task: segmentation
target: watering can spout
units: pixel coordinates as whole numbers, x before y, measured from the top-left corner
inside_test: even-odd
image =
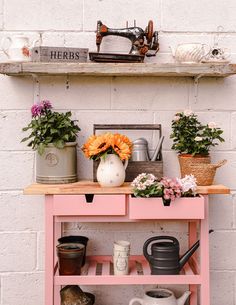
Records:
[[[193,254],[197,249],[199,247],[200,243],[201,242],[197,241],[180,259],[179,261],[180,271],[186,263]]]
[[[177,305],[184,305],[188,297],[190,296],[191,292],[192,291],[186,291],[181,297],[177,299]]]

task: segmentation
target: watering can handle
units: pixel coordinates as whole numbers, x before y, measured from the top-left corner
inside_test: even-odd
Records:
[[[141,304],[142,305],[143,305],[143,300],[139,298],[134,298],[130,300],[129,305],[131,305],[136,302]]]
[[[151,255],[149,255],[147,249],[150,243],[157,240],[169,240],[173,241],[174,246],[175,245],[179,245],[179,244],[178,240],[174,237],[170,236],[157,236],[153,237],[149,239],[144,243],[143,248],[143,253],[146,259],[149,261],[149,257],[151,257]]]
[[[1,42],[1,48],[4,53],[9,57],[8,51],[10,46],[12,43],[12,39],[9,37],[4,37]],[[4,47],[5,43],[8,39],[10,43],[11,44],[7,47],[8,48]]]

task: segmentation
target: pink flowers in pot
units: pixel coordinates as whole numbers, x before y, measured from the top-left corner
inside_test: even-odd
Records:
[[[131,184],[133,188],[135,198],[136,197],[162,197],[164,205],[168,205],[172,202],[177,198],[184,197],[192,197],[196,196],[196,190],[197,186],[195,177],[192,175],[188,175],[181,179],[179,178],[175,178],[163,177],[158,180],[154,175],[150,174],[142,173],[135,178]]]
[[[51,102],[47,100],[42,100],[40,104],[35,104],[31,107],[31,111],[32,117],[36,117],[41,115],[45,113],[47,110],[52,109],[52,107]]]
[[[162,196],[165,201],[173,201],[177,198],[181,197],[182,187],[182,186],[179,181],[175,178],[172,178],[164,177],[160,180],[160,184],[164,187],[162,187],[163,191],[163,195]]]

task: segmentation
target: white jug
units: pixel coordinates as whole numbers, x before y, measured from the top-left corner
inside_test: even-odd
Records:
[[[124,164],[122,162],[118,156],[114,154],[107,154],[106,158],[101,158],[99,165],[97,169],[97,179],[99,184],[104,187],[114,187],[119,186],[123,184],[125,180],[125,170],[128,164],[128,160],[126,160]]]
[[[17,36],[3,38],[2,42],[1,43],[1,48],[2,50],[7,56],[11,61],[21,61],[19,62],[26,61],[30,61],[31,59],[30,49],[36,45],[36,44],[39,40],[38,39],[33,41],[32,45],[29,44],[29,38],[21,35],[15,35]],[[8,47],[6,47],[7,41],[9,41]]]
[[[160,289],[156,288],[158,289],[152,289],[146,292],[143,298],[144,299],[137,298],[133,298],[129,303],[129,305],[133,305],[136,302],[142,305],[184,305],[187,299],[191,293],[190,291],[186,291],[180,298],[176,299],[173,292],[167,289]]]
[[[210,46],[200,43],[182,43],[184,44],[179,44],[175,49],[171,47],[170,47],[172,51],[172,54],[176,61],[180,63],[190,63],[190,64],[194,63],[198,63],[200,62],[209,54],[210,50]]]

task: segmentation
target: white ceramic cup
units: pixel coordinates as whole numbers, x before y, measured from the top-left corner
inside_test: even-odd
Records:
[[[130,250],[126,251],[114,250],[113,253],[114,256],[118,257],[118,256],[122,257],[126,257],[130,255]]]
[[[115,241],[114,244],[114,251],[126,251],[126,252],[130,251],[130,243],[129,241],[119,240],[117,241]]]
[[[114,252],[113,259],[114,271],[114,275],[128,275],[129,273],[129,265],[130,247],[130,243],[129,241],[119,240],[114,242],[114,246],[113,250]]]
[[[122,257],[120,256],[113,256],[114,275],[128,275],[129,273],[129,256]]]

